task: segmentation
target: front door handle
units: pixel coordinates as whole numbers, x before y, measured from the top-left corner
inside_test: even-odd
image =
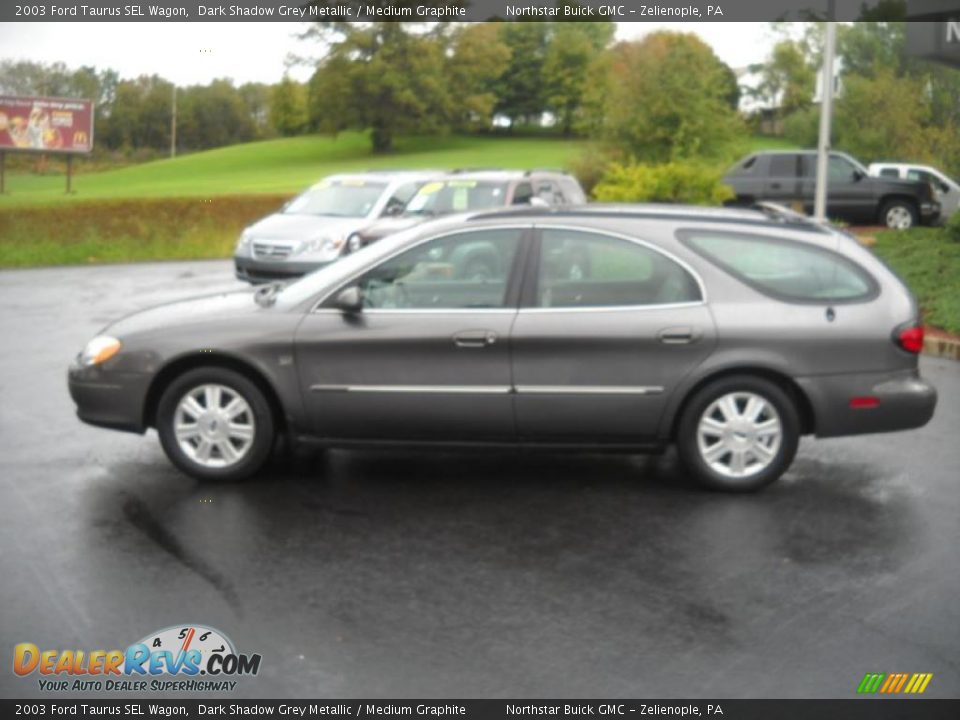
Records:
[[[672,327],[661,330],[658,334],[659,341],[664,344],[689,344],[694,342],[700,338],[700,333],[697,329],[690,327]]]
[[[456,333],[453,337],[454,344],[458,347],[465,348],[480,348],[492,345],[496,342],[498,336],[495,332],[488,330],[472,330]]]

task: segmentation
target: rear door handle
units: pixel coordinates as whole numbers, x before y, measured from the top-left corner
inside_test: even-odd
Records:
[[[658,334],[658,338],[662,344],[691,344],[700,338],[700,332],[694,328],[690,327],[672,327],[661,330]]]
[[[488,330],[472,330],[470,331],[463,331],[455,334],[453,337],[454,344],[458,347],[465,348],[480,348],[492,345],[496,342],[498,336],[495,332]]]

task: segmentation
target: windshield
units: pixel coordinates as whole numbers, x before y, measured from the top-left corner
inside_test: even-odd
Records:
[[[384,239],[356,251],[334,263],[325,266],[275,291],[275,304],[282,308],[291,308],[358,272],[371,263],[390,254],[423,231],[423,227],[420,226],[393,234]]]
[[[345,217],[367,217],[371,212],[387,186],[385,183],[372,183],[361,180],[325,180],[314,186],[291,201],[283,210],[283,214],[297,214]]]
[[[507,183],[459,179],[425,184],[408,204],[405,215],[442,215],[483,210],[504,206],[507,192]]]

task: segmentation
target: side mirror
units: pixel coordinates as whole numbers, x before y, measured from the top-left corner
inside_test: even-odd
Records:
[[[546,208],[550,207],[550,203],[541,197],[537,196],[532,196],[528,202],[529,206],[537,208]]]
[[[405,208],[404,204],[395,203],[386,206],[382,214],[385,217],[394,217],[398,216],[402,214]]]
[[[857,182],[861,181],[864,177],[864,172],[855,169],[852,174],[852,178],[853,182]]]
[[[336,309],[348,314],[356,314],[362,312],[363,306],[363,298],[361,290],[359,286],[353,285],[342,290],[336,297],[333,304]]]
[[[941,182],[940,185],[940,191],[945,194],[950,192],[950,186],[945,183]]]

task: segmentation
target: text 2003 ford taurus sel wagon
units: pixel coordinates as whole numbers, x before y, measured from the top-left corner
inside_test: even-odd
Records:
[[[761,210],[594,206],[582,209],[502,211],[438,220],[384,240],[294,283],[167,304],[123,318],[90,342],[69,371],[69,384],[82,421],[137,432],[156,426],[165,452],[179,468],[201,479],[240,479],[259,470],[279,435],[335,446],[397,442],[425,444],[523,444],[618,450],[655,450],[674,441],[688,470],[710,488],[752,490],[773,481],[789,467],[803,433],[824,437],[917,428],[932,418],[937,393],[917,375],[922,336],[912,295],[885,266],[848,236],[770,207]]]

